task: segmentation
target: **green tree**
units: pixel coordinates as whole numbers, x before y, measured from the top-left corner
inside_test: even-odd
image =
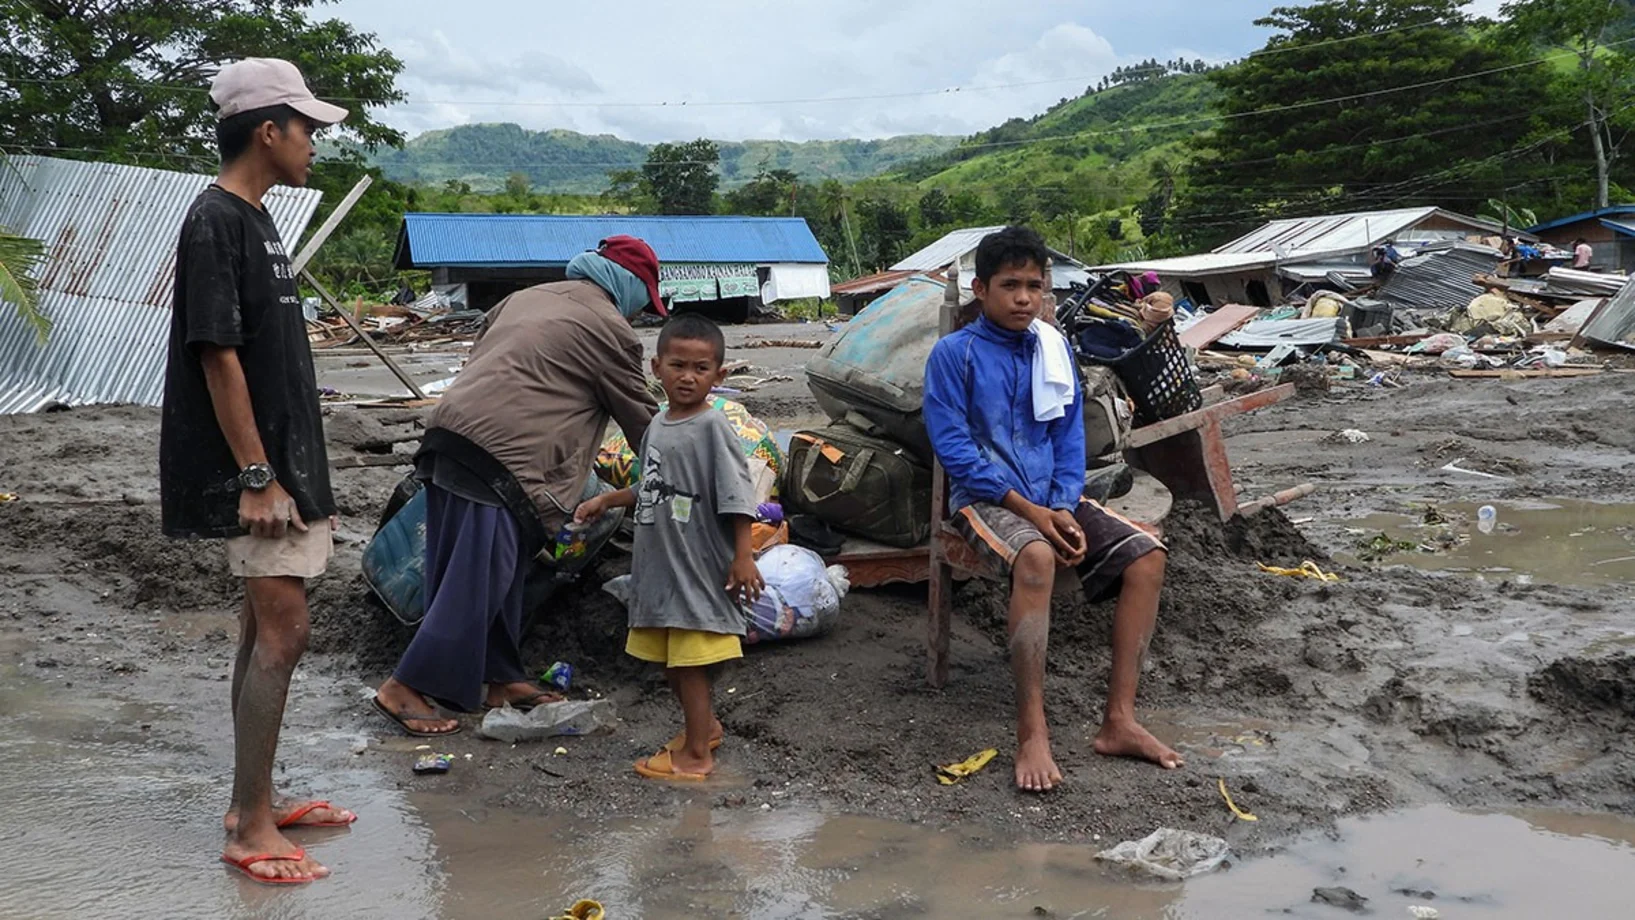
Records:
[[[1635,58],[1626,44],[1610,45],[1616,36],[1627,32],[1635,6],[1630,0],[1512,0],[1501,9],[1509,21],[1507,33],[1512,40],[1547,51],[1570,52],[1574,64],[1571,74],[1562,78],[1569,95],[1578,102],[1591,147],[1596,173],[1595,208],[1608,207],[1611,196],[1611,171],[1629,134],[1629,118],[1620,118],[1635,102]]]
[[[686,143],[661,143],[652,148],[642,169],[643,178],[647,193],[654,199],[661,214],[709,214],[714,212],[714,197],[719,181],[717,169],[720,159],[719,148],[714,142],[704,138]]]
[[[403,64],[369,33],[358,32],[342,20],[309,18],[308,11],[317,0],[121,0],[107,3],[78,0],[0,0],[0,143],[28,152],[194,168],[215,159],[212,107],[206,90],[219,67],[246,56],[281,57],[296,63],[317,96],[335,100],[353,111],[342,130],[369,149],[402,143],[402,134],[377,120],[370,110],[405,99],[394,83]]]
[[[519,172],[513,172],[506,177],[505,184],[506,193],[520,201],[525,201],[529,196],[531,189],[531,181],[525,173]]]
[[[1541,101],[1539,72],[1523,67],[1502,69],[1524,61],[1531,50],[1504,43],[1485,44],[1461,9],[1465,0],[1320,0],[1307,6],[1276,8],[1255,24],[1280,30],[1261,53],[1211,75],[1222,92],[1219,126],[1196,141],[1197,160],[1189,172],[1174,224],[1192,246],[1205,247],[1271,216],[1421,204],[1460,206],[1493,195],[1523,162],[1536,127],[1551,110],[1548,97]]]
[[[918,210],[922,228],[937,228],[949,224],[953,218],[948,194],[940,188],[935,188],[923,194],[918,203]]]
[[[907,211],[889,199],[881,198],[866,198],[859,201],[856,208],[860,226],[860,244],[866,258],[872,258],[874,270],[883,270],[901,259],[904,246],[913,235]]]
[[[16,235],[0,228],[0,302],[9,303],[35,332],[41,344],[46,340],[51,324],[49,318],[39,309],[37,273],[45,258],[45,248],[40,241]]]
[[[724,196],[724,207],[728,213],[751,216],[769,216],[786,215],[791,212],[791,198],[798,200],[798,175],[784,168],[759,173],[746,184]]]

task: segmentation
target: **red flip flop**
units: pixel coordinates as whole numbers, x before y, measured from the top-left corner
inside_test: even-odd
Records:
[[[358,819],[355,813],[347,820],[341,821],[313,822],[302,822],[301,819],[312,812],[321,809],[339,810],[334,808],[330,802],[321,800],[315,800],[301,805],[277,823],[277,829],[304,828],[329,828],[348,827]]]
[[[252,881],[262,884],[277,885],[285,885],[306,884],[316,880],[317,876],[297,877],[281,877],[273,878],[263,877],[251,872],[249,867],[257,863],[271,861],[285,861],[298,862],[305,859],[305,850],[298,847],[294,854],[286,855],[261,854],[253,855],[235,861],[224,854],[220,857],[222,862],[236,870]]]

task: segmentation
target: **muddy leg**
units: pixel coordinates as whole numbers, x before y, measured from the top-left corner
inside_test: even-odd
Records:
[[[1175,769],[1185,764],[1179,755],[1154,737],[1135,719],[1135,702],[1141,666],[1155,624],[1167,553],[1156,549],[1133,563],[1123,572],[1123,585],[1114,614],[1112,664],[1104,721],[1094,741],[1094,748],[1099,754],[1148,760],[1167,769]]]
[[[238,708],[245,676],[255,644],[256,624],[250,595],[247,590],[241,609],[241,628],[239,645],[237,650],[231,682],[231,713],[236,735],[238,720]],[[239,807],[237,783],[232,789],[232,797],[224,823],[230,832],[236,825]]]
[[[711,739],[709,745],[712,749],[719,746],[724,737],[724,727],[717,717],[712,714],[711,719]],[[687,735],[685,729],[669,741],[664,747],[672,753],[683,750],[687,744]],[[679,701],[681,696],[676,669],[666,668],[665,673],[666,681],[672,693]]]
[[[1015,781],[1020,790],[1035,792],[1050,791],[1063,778],[1052,756],[1043,700],[1044,679],[1049,632],[1050,601],[1057,563],[1049,544],[1038,540],[1022,550],[1014,564],[1008,621],[1009,645],[1016,692],[1017,710],[1018,751],[1015,763]]]
[[[236,829],[229,833],[223,856],[236,860],[259,854],[287,855],[299,849],[277,830],[272,807],[272,769],[291,676],[308,643],[309,615],[302,578],[247,578],[247,608],[255,620],[254,643],[244,667],[235,713],[235,756],[234,799],[240,808]],[[329,871],[309,857],[298,861],[267,861],[254,864],[249,871],[264,877],[311,878],[326,876]]]
[[[682,708],[684,717],[684,745],[670,753],[673,767],[677,772],[707,774],[714,770],[714,760],[710,743],[718,723],[713,712],[710,676],[706,667],[680,667],[667,669],[666,677]]]

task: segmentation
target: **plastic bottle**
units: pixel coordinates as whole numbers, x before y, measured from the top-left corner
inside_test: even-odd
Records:
[[[1491,534],[1496,528],[1497,511],[1493,505],[1484,505],[1479,508],[1477,514],[1477,529],[1484,534]]]
[[[611,699],[554,702],[540,705],[526,713],[507,707],[491,710],[485,715],[479,731],[485,737],[511,743],[542,740],[550,737],[584,735],[611,728],[616,718],[616,706]]]

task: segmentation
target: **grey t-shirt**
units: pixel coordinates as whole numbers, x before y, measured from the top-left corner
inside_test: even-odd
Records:
[[[634,601],[628,617],[631,628],[677,628],[724,634],[744,635],[744,616],[725,588],[735,550],[734,525],[729,515],[753,516],[756,512],[753,488],[742,446],[727,417],[719,410],[709,409],[686,420],[674,421],[667,410],[653,420],[641,444],[642,472],[637,494],[633,572]]]

